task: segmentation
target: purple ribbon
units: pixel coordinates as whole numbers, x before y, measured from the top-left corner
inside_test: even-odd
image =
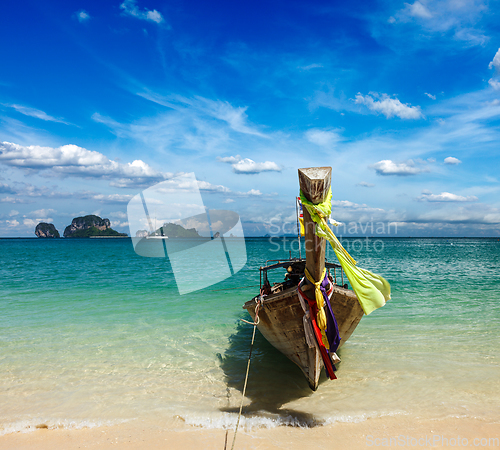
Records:
[[[339,346],[341,338],[340,337],[337,322],[334,314],[332,310],[326,289],[329,284],[329,279],[326,273],[325,276],[321,284],[320,288],[327,306],[326,310],[327,324],[326,334],[327,338],[330,348],[329,353],[335,353]]]

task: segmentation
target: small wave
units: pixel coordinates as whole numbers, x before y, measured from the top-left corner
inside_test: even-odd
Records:
[[[350,415],[338,415],[331,417],[323,418],[300,414],[285,414],[281,415],[262,412],[255,414],[241,417],[239,427],[247,432],[257,428],[295,427],[300,428],[312,428],[320,426],[332,425],[336,423],[360,423],[372,418],[393,416],[408,415],[403,411],[363,413]],[[176,416],[187,424],[193,426],[211,429],[234,429],[239,415],[235,413],[225,413],[215,417],[209,417],[200,415]]]
[[[390,412],[381,412],[363,413],[351,415],[340,415],[329,418],[325,420],[325,425],[332,425],[336,423],[360,423],[370,419],[384,417],[392,417],[404,415],[408,415],[408,413],[404,411],[394,411]]]
[[[58,429],[63,429],[74,430],[86,428],[92,428],[117,425],[118,424],[127,422],[130,420],[118,420],[114,421],[106,420],[101,421],[85,420],[74,420],[66,419],[56,420],[31,419],[27,420],[22,420],[8,424],[4,424],[0,425],[0,436],[13,433],[27,433],[42,429],[47,429],[51,430]]]
[[[261,413],[248,416],[241,416],[239,427],[247,431],[257,428],[273,428],[283,426],[306,428],[310,428],[323,425],[322,421],[311,419],[305,419],[291,415],[282,415]],[[238,415],[234,413],[224,413],[217,417],[213,417],[190,415],[187,417],[177,416],[189,425],[211,429],[234,429],[237,423]]]

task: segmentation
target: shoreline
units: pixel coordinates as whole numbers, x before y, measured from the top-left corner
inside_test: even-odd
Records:
[[[353,450],[371,448],[436,448],[461,447],[500,448],[500,417],[495,423],[476,418],[414,419],[408,416],[374,418],[356,423],[339,423],[309,428],[283,426],[272,428],[260,428],[251,430],[239,429],[234,449],[279,449],[302,450],[306,448]],[[108,427],[101,427],[78,429],[39,429],[25,433],[12,433],[0,437],[0,447],[19,450],[33,449],[42,450],[61,448],[68,450],[85,448],[98,449],[146,449],[225,449],[226,429],[210,429],[190,426],[177,419],[169,429],[139,421],[130,422]],[[228,430],[226,448],[230,449],[233,441],[234,430]]]

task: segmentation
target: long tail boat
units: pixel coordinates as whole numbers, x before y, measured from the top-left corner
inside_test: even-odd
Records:
[[[318,341],[307,324],[307,320],[310,316],[307,303],[313,301],[315,294],[315,288],[304,275],[306,270],[315,281],[320,280],[326,267],[328,278],[324,285],[330,297],[330,305],[337,322],[341,345],[345,343],[360,321],[364,313],[356,295],[337,275],[342,270],[340,265],[325,261],[325,252],[326,240],[317,236],[315,232],[315,223],[305,207],[303,217],[305,232],[305,246],[306,258],[290,258],[289,260],[275,261],[260,268],[261,280],[260,294],[244,304],[243,308],[248,310],[254,321],[258,307],[258,329],[267,340],[302,370],[312,390],[317,390],[320,374],[325,360]],[[316,205],[325,201],[331,185],[331,167],[326,167],[298,169],[300,189],[307,200]],[[268,278],[268,271],[286,268],[285,281],[271,285]],[[336,354],[332,352],[332,365],[337,361]]]

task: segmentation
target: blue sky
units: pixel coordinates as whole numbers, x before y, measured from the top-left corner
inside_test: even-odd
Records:
[[[283,230],[282,223],[294,223],[298,167],[333,166],[333,218],[345,224],[338,234],[352,234],[373,223],[377,233],[404,236],[500,236],[500,2],[482,0],[326,2],[266,1],[230,2],[130,0],[49,2],[4,2],[0,19],[0,236],[32,236],[38,221],[53,222],[61,233],[75,216],[94,213],[110,219],[115,230],[128,232],[126,203],[141,190],[184,173],[195,172],[206,207],[238,211],[247,235],[260,235]]]

